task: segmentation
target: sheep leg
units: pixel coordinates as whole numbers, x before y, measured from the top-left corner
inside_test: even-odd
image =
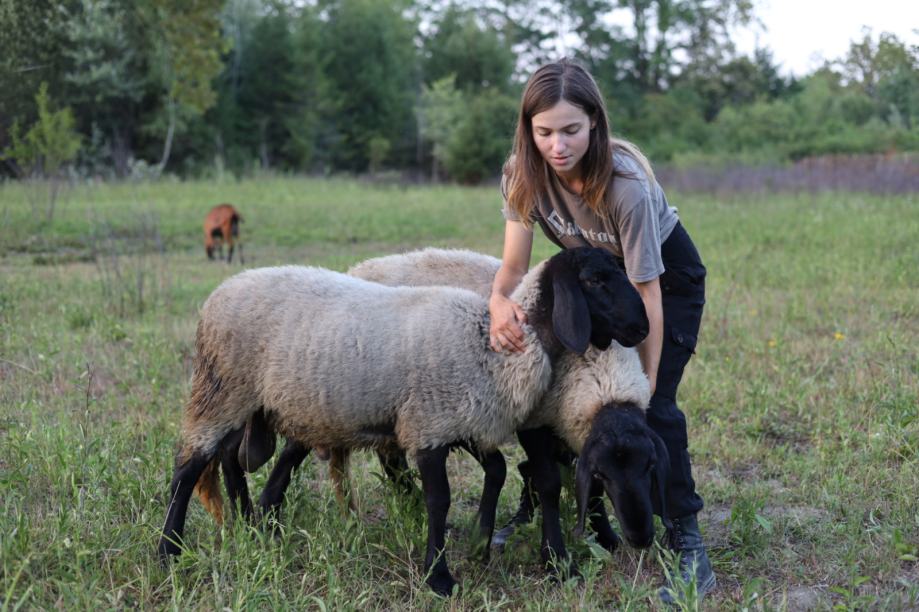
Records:
[[[405,453],[400,449],[387,449],[385,450],[377,450],[376,453],[386,476],[399,488],[407,495],[414,495],[420,492],[411,477],[410,468],[406,459]]]
[[[161,559],[165,559],[170,555],[178,555],[181,550],[181,544],[188,504],[198,479],[213,459],[216,451],[210,455],[195,454],[181,465],[176,467],[170,487],[170,500],[161,538],[158,545],[158,553]]]
[[[445,556],[445,542],[446,520],[450,504],[450,488],[446,470],[446,460],[449,451],[448,447],[443,446],[432,449],[424,449],[417,452],[416,458],[421,477],[428,517],[428,537],[424,569],[427,576],[426,582],[438,595],[445,596],[451,595],[455,582],[449,571]]]
[[[516,530],[517,526],[530,523],[539,504],[539,498],[533,484],[532,470],[529,461],[523,461],[517,466],[522,478],[523,484],[516,514],[499,530],[495,534],[492,542],[493,546],[503,547]],[[555,445],[553,452],[556,460],[563,467],[573,465],[576,455],[566,448],[566,444],[553,434],[553,441]]]
[[[515,532],[518,525],[527,524],[531,522],[539,503],[538,496],[534,488],[529,461],[523,461],[517,466],[522,478],[523,483],[517,512],[503,527],[494,534],[492,545],[498,547],[503,547],[511,535]]]
[[[617,534],[614,531],[609,521],[603,497],[605,493],[602,485],[600,481],[594,479],[591,485],[588,509],[591,527],[596,534],[598,543],[611,553],[615,551],[621,541]]]
[[[290,483],[292,473],[306,458],[310,449],[296,441],[289,439],[270,475],[267,483],[260,497],[259,504],[264,516],[279,520],[280,514],[280,507],[286,490]]]
[[[238,510],[247,521],[251,521],[253,514],[253,508],[245,474],[237,458],[243,439],[244,427],[227,434],[221,444],[220,460],[225,483],[231,507]]]
[[[489,558],[491,541],[493,536],[499,495],[506,478],[506,464],[501,451],[482,452],[473,444],[462,444],[479,463],[484,471],[484,483],[478,511],[479,529],[479,538],[474,548],[482,557],[483,562],[487,562]]]
[[[552,453],[553,435],[548,427],[518,431],[518,438],[526,454],[531,467],[533,484],[537,491],[542,509],[542,528],[541,557],[551,573],[578,573],[573,563],[569,558],[561,532],[559,506],[561,487],[561,478],[558,465]]]

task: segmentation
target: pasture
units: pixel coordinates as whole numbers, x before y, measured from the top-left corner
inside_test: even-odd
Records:
[[[358,452],[351,466],[360,512],[350,516],[337,507],[324,464],[311,456],[296,475],[277,539],[231,519],[220,529],[193,498],[186,530],[187,551],[170,567],[160,566],[153,552],[163,520],[182,405],[186,400],[198,307],[214,287],[241,267],[205,260],[200,222],[213,204],[230,201],[242,212],[246,265],[307,264],[342,270],[362,258],[430,245],[469,248],[500,255],[502,223],[497,187],[391,186],[350,180],[264,177],[236,182],[171,182],[78,186],[65,192],[50,225],[33,222],[32,189],[24,185],[0,184],[0,609],[194,609],[656,609],[656,591],[672,561],[654,549],[643,552],[623,547],[611,556],[590,542],[572,538],[576,507],[570,488],[563,491],[563,525],[584,579],[557,584],[546,578],[539,562],[537,525],[523,529],[485,566],[473,554],[471,536],[482,478],[478,464],[461,452],[448,460],[453,494],[447,550],[460,590],[451,601],[431,595],[421,576],[426,531],[423,506],[394,494],[372,455]],[[899,609],[919,607],[919,207],[915,195],[881,196],[851,193],[710,196],[669,193],[709,270],[706,313],[696,355],[688,367],[678,400],[688,419],[695,478],[707,507],[699,517],[720,584],[704,609]],[[499,525],[517,509],[520,449],[508,445],[508,480],[499,502]],[[556,250],[540,236],[533,261]],[[269,470],[251,476],[250,490],[258,494]],[[688,592],[683,603],[691,610],[699,605]]]

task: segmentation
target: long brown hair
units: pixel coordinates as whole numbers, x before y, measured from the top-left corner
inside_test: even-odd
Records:
[[[542,157],[535,145],[532,130],[532,117],[551,108],[562,100],[581,108],[595,125],[591,130],[587,151],[581,161],[584,181],[581,196],[589,208],[602,219],[609,219],[611,192],[608,188],[614,175],[613,150],[619,150],[636,159],[647,175],[649,181],[655,180],[648,162],[635,145],[627,141],[611,138],[605,102],[594,79],[584,68],[567,58],[538,68],[528,81],[522,95],[512,153],[504,167],[508,205],[528,227],[531,223],[531,217],[536,204],[537,196],[547,190],[548,172],[552,171]]]

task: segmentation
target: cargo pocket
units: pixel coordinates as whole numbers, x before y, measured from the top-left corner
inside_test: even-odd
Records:
[[[671,325],[666,326],[664,339],[659,367],[655,394],[675,401],[677,388],[681,381],[684,369],[694,353],[697,339],[696,335],[691,334]]]
[[[674,343],[688,350],[690,353],[695,354],[695,350],[697,341],[697,336],[682,331],[675,327],[671,327],[671,338]]]
[[[666,269],[660,277],[660,282],[661,290],[663,294],[685,297],[696,297],[704,294],[705,269],[671,267]]]

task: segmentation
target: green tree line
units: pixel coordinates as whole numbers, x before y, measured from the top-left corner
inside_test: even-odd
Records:
[[[596,77],[608,101],[614,132],[637,143],[658,163],[716,158],[778,161],[825,154],[919,150],[919,49],[890,34],[864,31],[843,56],[801,79],[784,76],[766,47],[746,57],[733,48],[731,32],[756,20],[753,0],[273,0],[0,0],[0,172],[9,177],[41,174],[67,160],[81,176],[124,177],[133,173],[195,175],[227,171],[244,174],[259,169],[319,173],[395,170],[469,183],[495,176],[510,147],[521,87],[531,69],[563,52],[581,61]],[[55,156],[37,152],[26,135],[57,130]]]

